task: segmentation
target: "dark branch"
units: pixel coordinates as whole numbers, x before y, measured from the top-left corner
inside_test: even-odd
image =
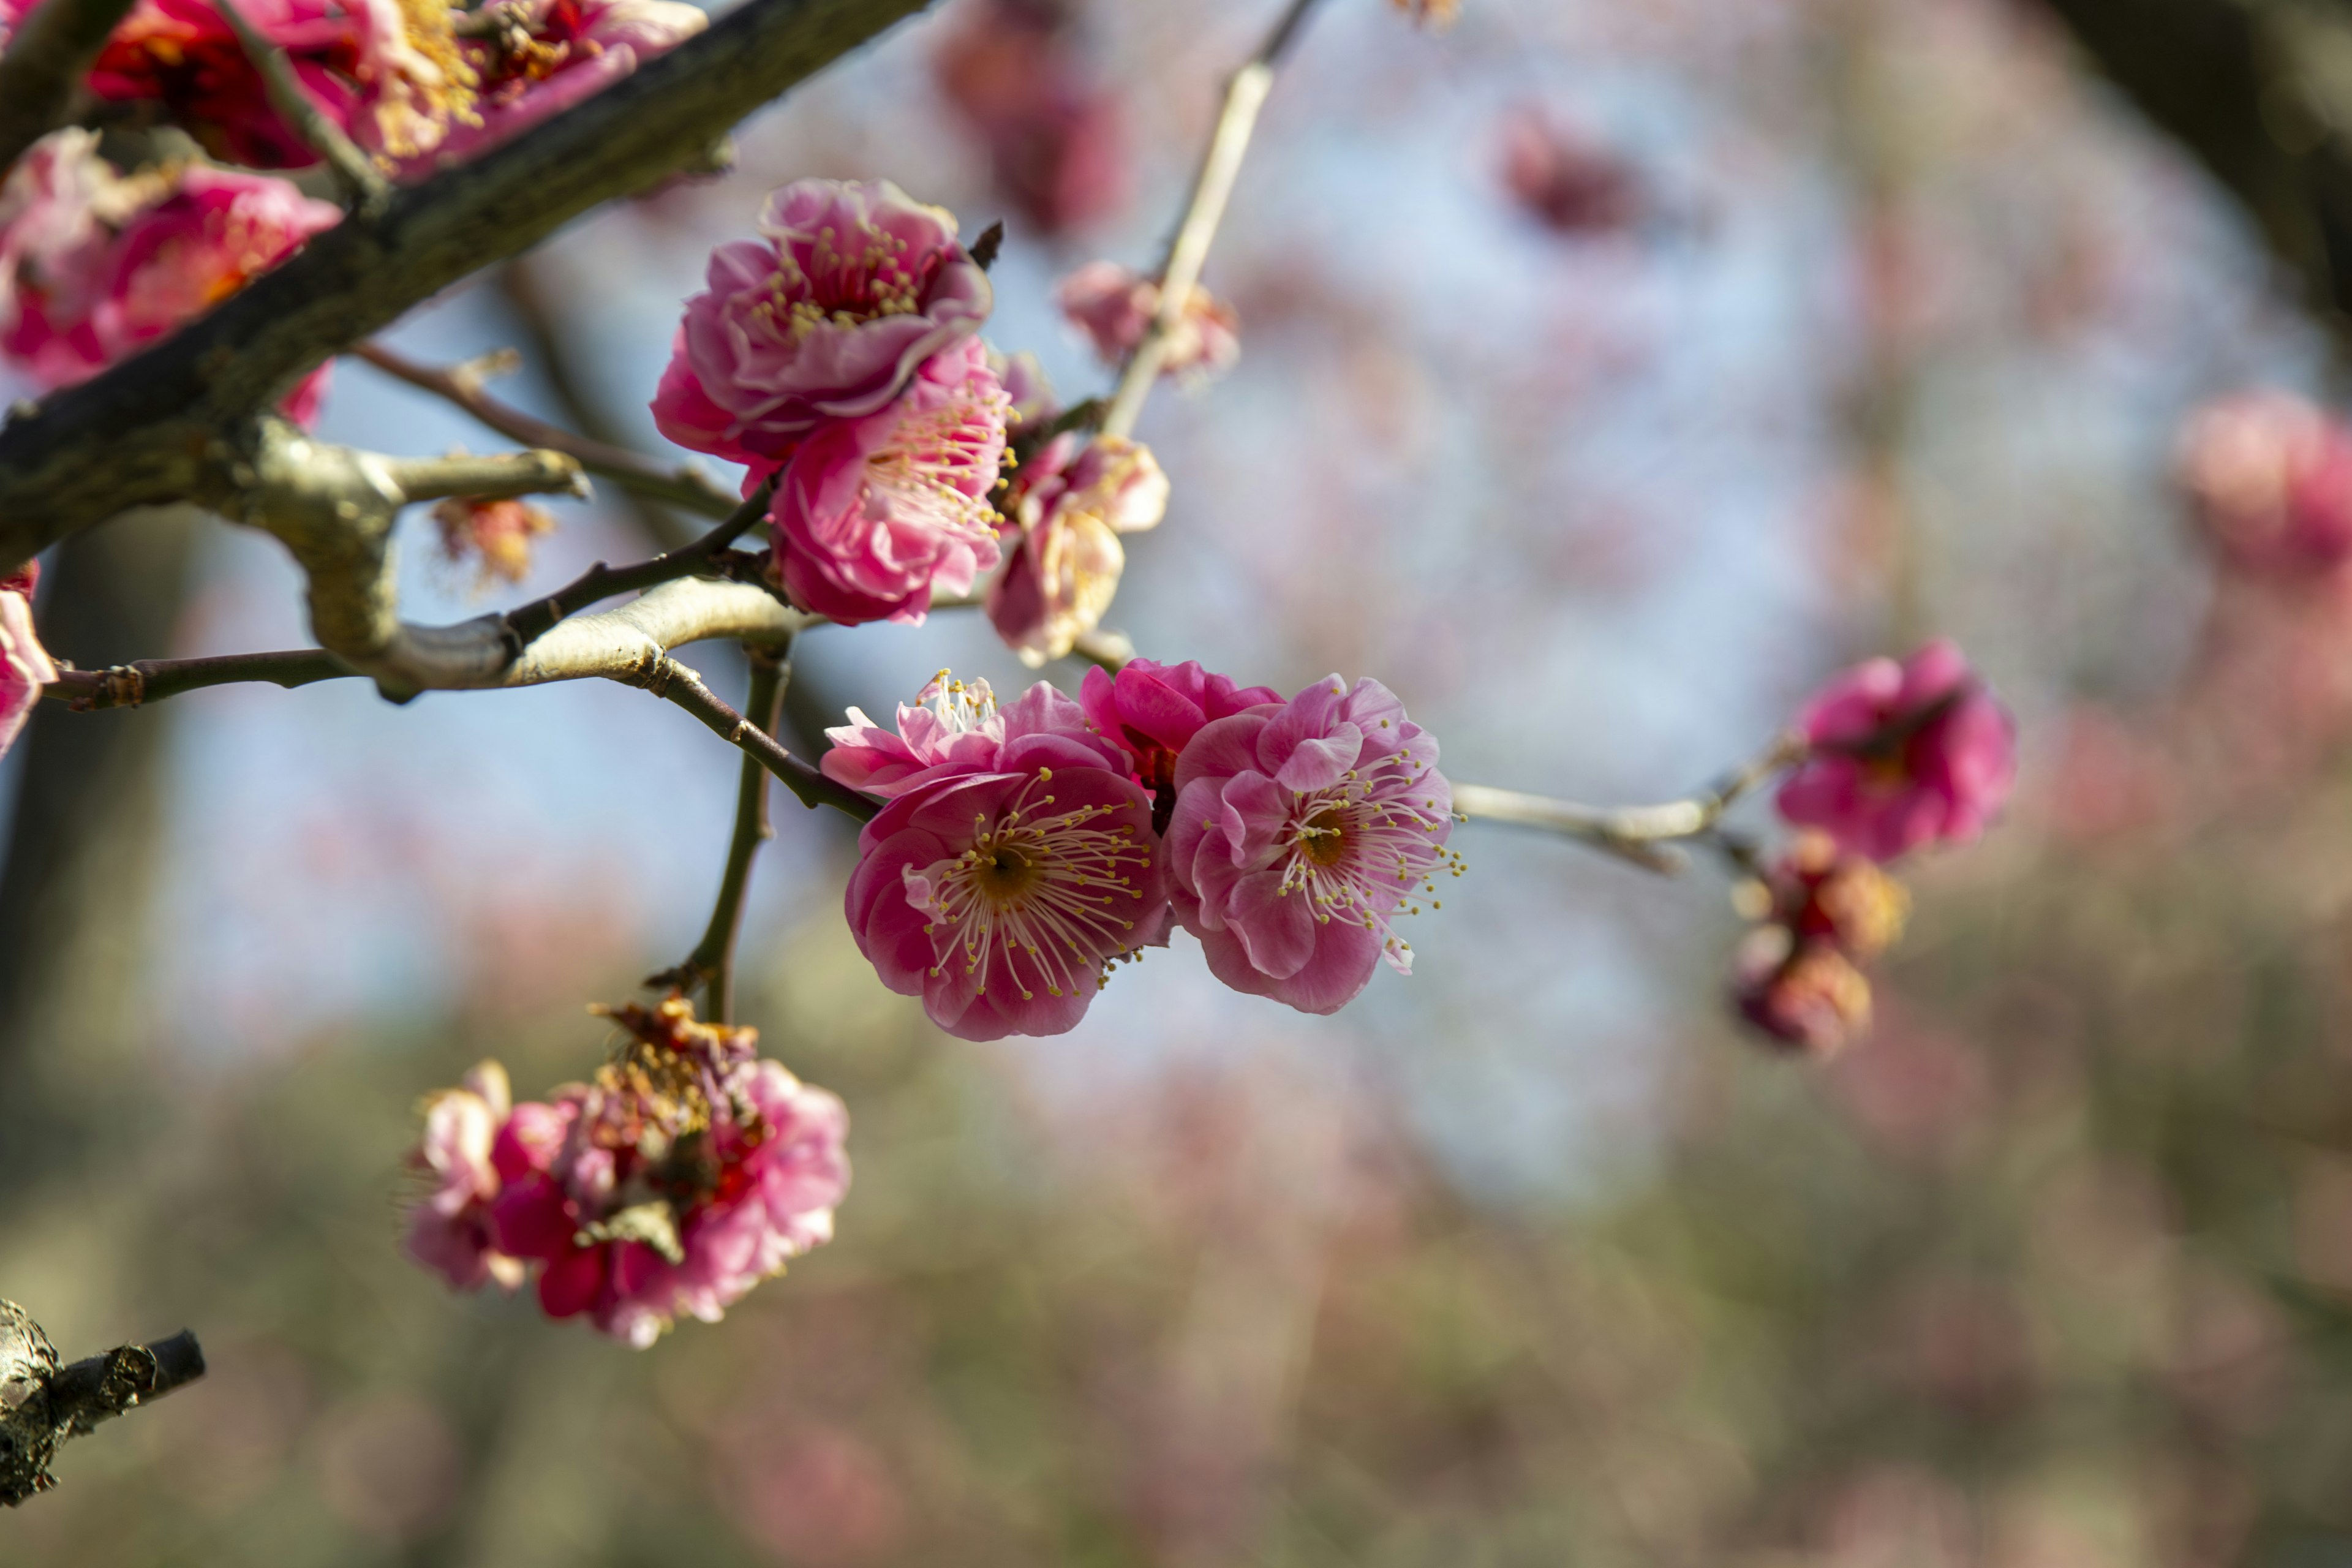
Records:
[[[65,534],[133,505],[180,499],[211,501],[234,491],[230,436],[312,368],[481,267],[521,251],[601,202],[643,191],[699,157],[739,119],[921,5],[923,0],[747,0],[736,12],[591,99],[485,156],[398,193],[379,217],[356,215],[315,239],[291,261],[158,346],[48,400],[0,430],[0,570],[9,570]]]
[[[31,144],[62,122],[70,100],[115,25],[130,8],[131,0],[48,0],[23,19],[0,62],[0,179]]]
[[[62,1367],[46,1333],[20,1306],[0,1300],[0,1502],[13,1507],[57,1484],[47,1468],[58,1448],[72,1437],[87,1435],[103,1421],[157,1399],[205,1375],[205,1363],[195,1335],[187,1331],[150,1344],[130,1344]]]
[[[706,571],[727,547],[765,516],[774,482],[771,479],[734,507],[731,516],[690,545],[624,568],[614,569],[600,562],[554,595],[509,612],[504,618],[518,652],[559,622],[586,605],[625,593],[637,591]]]
[[[694,671],[667,658],[633,682],[685,709],[729,743],[740,747],[787,785],[807,808],[828,805],[862,821],[869,821],[879,813],[881,803],[840,784],[790,753],[768,733],[709,691]]]
[[[66,701],[78,711],[135,706],[201,689],[234,683],[268,682],[289,689],[323,680],[353,676],[357,673],[321,648],[178,659],[144,660],[99,670],[63,670],[58,681],[43,689],[43,697]]]

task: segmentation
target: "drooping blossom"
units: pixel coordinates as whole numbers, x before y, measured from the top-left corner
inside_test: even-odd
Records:
[[[519,583],[529,574],[535,539],[553,531],[556,520],[544,509],[519,499],[459,497],[440,501],[432,513],[438,531],[442,555],[449,563],[475,562],[480,582]]]
[[[462,162],[516,136],[592,96],[708,26],[708,15],[698,7],[668,0],[509,0],[488,9],[494,27],[487,36],[461,39],[462,53],[477,79],[474,112],[457,121],[437,144],[406,162],[401,171],[407,177]]]
[[[1882,952],[1900,937],[1909,911],[1909,897],[1902,886],[1869,858],[1841,851],[1829,835],[1801,833],[1773,866],[1767,880],[1771,918],[1802,941],[1827,941],[1853,960],[1866,960]]]
[[[1752,931],[1735,957],[1732,994],[1738,1014],[1769,1040],[1818,1058],[1835,1055],[1868,1029],[1872,1010],[1871,986],[1863,973],[1832,941],[1797,938],[1785,926],[1768,925]]]
[[[795,605],[845,624],[883,620],[920,623],[935,593],[964,594],[1002,558],[992,497],[1003,458],[1010,405],[978,339],[967,337],[924,363],[900,396],[869,416],[822,419],[795,450],[777,486],[771,510],[777,575]]]
[[[1381,683],[1366,679],[1350,689],[1336,675],[1311,686],[1277,710],[1255,709],[1207,723],[1182,750],[1176,765],[1177,801],[1167,836],[1178,919],[1203,942],[1212,972],[1227,984],[1313,1013],[1333,1013],[1360,992],[1381,958],[1402,973],[1410,973],[1410,947],[1393,928],[1400,914],[1419,912],[1418,897],[1435,892],[1434,874],[1460,870],[1446,844],[1453,825],[1451,786],[1437,768],[1438,745]]]
[[[1077,268],[1057,285],[1056,300],[1066,318],[1083,331],[1105,363],[1118,366],[1142,342],[1160,306],[1157,283],[1113,262],[1099,260]],[[1239,357],[1238,319],[1231,309],[1197,285],[1165,343],[1162,374],[1212,376],[1226,371]]]
[[[1124,752],[1091,729],[1080,706],[1042,682],[1000,713],[983,683],[951,688],[941,679],[926,689],[927,715],[892,747],[861,713],[853,726],[830,731],[824,771],[840,781],[892,795],[887,805],[860,833],[861,859],[846,890],[845,913],[858,946],[890,990],[922,997],[927,1013],[945,1031],[970,1040],[1062,1033],[1075,1026],[1115,963],[1164,939],[1170,888],[1149,796],[1130,779]]]
[[[782,464],[823,419],[863,419],[885,409],[923,366],[974,334],[992,305],[988,279],[960,245],[952,214],[914,202],[890,182],[854,183],[803,179],[772,195],[760,225],[763,239],[723,244],[709,258],[707,291],[689,300],[652,409],[658,428],[677,444],[764,471]]]
[[[333,204],[309,198],[283,179],[194,164],[133,177],[120,176],[99,156],[95,136],[68,129],[43,140],[0,186],[0,353],[49,388],[78,383],[176,330],[280,261],[342,216]],[[314,409],[324,367],[289,398],[289,414]]]
[[[1561,235],[1599,235],[1624,230],[1635,221],[1642,206],[1640,187],[1628,165],[1612,153],[1584,137],[1556,125],[1541,110],[1523,106],[1506,116],[1502,125],[1502,170],[1505,185],[1522,208],[1550,230]]]
[[[950,14],[959,19],[934,58],[935,77],[946,100],[958,110],[986,152],[995,184],[1035,230],[1049,236],[1108,216],[1125,203],[1129,184],[1118,100],[1090,74],[1073,33],[1074,8],[1056,0],[973,0]]]
[[[1849,852],[1885,863],[1927,843],[1971,841],[2004,804],[2015,775],[2014,721],[1951,642],[1939,639],[1901,663],[1881,658],[1846,670],[1822,688],[1801,710],[1796,726],[1811,751],[1778,793],[1778,810],[1791,824],[1821,829]]]
[[[1108,435],[1088,441],[1075,433],[1065,433],[1050,441],[1018,468],[1003,502],[1004,514],[1019,531],[1004,569],[989,589],[986,610],[1000,637],[1033,668],[1068,654],[1077,637],[1095,629],[1115,596],[1125,562],[1118,534],[1150,530],[1162,520],[1169,497],[1169,482],[1147,447]]]
[[[411,1257],[464,1290],[494,1279],[508,1291],[518,1288],[523,1279],[523,1263],[497,1250],[490,1233],[490,1206],[502,1184],[493,1156],[495,1145],[513,1112],[508,1077],[499,1063],[486,1059],[467,1075],[462,1087],[440,1091],[424,1103],[425,1131],[409,1163],[431,1178],[434,1189],[410,1214],[406,1247]]]
[[[416,1158],[439,1182],[413,1221],[411,1251],[461,1287],[490,1279],[519,1284],[523,1264],[537,1264],[540,1305],[553,1318],[586,1314],[600,1331],[643,1348],[682,1313],[714,1321],[759,1282],[833,1235],[833,1212],[846,1191],[845,1113],[835,1097],[801,1084],[779,1064],[756,1057],[756,1031],[698,1024],[684,1000],[674,995],[653,1008],[632,1005],[606,1011],[627,1037],[593,1079],[505,1110],[474,1082],[429,1104],[425,1141]],[[491,1122],[486,1165],[479,1127]]]
[[[2309,576],[2332,571],[2352,558],[2352,426],[2303,398],[2268,391],[2221,399],[2200,409],[2184,426],[2179,449],[2179,477],[2205,531],[2228,563],[2241,570],[2282,577]]]
[[[1280,704],[1284,700],[1270,687],[1238,687],[1230,678],[1206,671],[1196,660],[1169,667],[1139,657],[1130,660],[1115,675],[1097,667],[1087,669],[1079,699],[1091,723],[1129,752],[1132,777],[1155,795],[1155,827],[1164,833],[1174,805],[1177,763],[1182,751],[1206,724],[1261,707]]]
[[[22,731],[41,695],[41,689],[58,680],[58,671],[39,641],[32,607],[39,574],[38,562],[30,562],[0,582],[0,754],[4,754]]]

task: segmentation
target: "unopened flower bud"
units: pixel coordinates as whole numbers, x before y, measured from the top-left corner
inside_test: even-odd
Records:
[[[1839,1053],[1866,1030],[1872,1015],[1869,981],[1834,945],[1822,940],[1798,940],[1783,926],[1762,927],[1747,938],[1735,960],[1733,1000],[1741,1016],[1769,1037],[1808,1056],[1822,1059]]]

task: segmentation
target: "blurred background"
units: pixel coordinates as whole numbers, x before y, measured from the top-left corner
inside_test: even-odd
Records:
[[[1740,926],[1711,867],[1673,882],[1507,828],[1459,830],[1469,877],[1412,931],[1418,970],[1318,1020],[1216,987],[1186,940],[1121,973],[1070,1036],[975,1047],[942,1037],[860,961],[839,916],[849,825],[793,805],[757,869],[740,1008],[772,1055],[848,1100],[857,1177],[835,1240],[729,1314],[636,1354],[498,1296],[456,1297],[397,1250],[417,1098],[496,1055],[525,1092],[588,1072],[606,1037],[586,1004],[623,999],[698,936],[728,839],[735,756],[673,709],[602,683],[385,705],[360,682],[203,691],[142,711],[42,714],[6,769],[13,820],[0,898],[0,1282],[74,1355],[193,1325],[214,1368],[205,1383],[66,1450],[60,1489],[0,1522],[0,1562],[90,1564],[1807,1564],[2033,1567],[2352,1562],[2352,587],[2218,571],[2171,480],[2180,424],[2203,399],[2257,384],[2325,393],[2333,353],[2336,135],[2300,69],[2344,58],[2335,0],[2296,5],[2309,47],[2225,0],[1472,0],[1439,32],[1376,0],[1325,0],[1269,104],[1207,280],[1242,316],[1244,358],[1214,386],[1162,393],[1142,425],[1175,487],[1109,617],[1147,653],[1291,689],[1329,670],[1381,678],[1441,739],[1453,777],[1609,803],[1671,797],[1758,748],[1828,672],[1952,634],[2021,716],[2021,795],[1984,844],[1917,867],[1910,935],[1878,969],[1874,1037],[1825,1067],[1774,1056],[1727,1018],[1723,973]],[[881,177],[1007,234],[991,340],[1040,355],[1066,399],[1107,380],[1052,308],[1054,280],[1093,258],[1153,266],[1230,69],[1273,18],[1273,0],[947,0],[744,127],[736,172],[604,213],[404,324],[393,342],[442,363],[518,345],[517,402],[656,448],[645,405],[705,255],[793,176]],[[51,565],[42,618],[52,649],[82,664],[305,644],[296,572],[267,538],[161,512],[79,538]],[[804,746],[850,702],[884,713],[942,665],[1016,689],[1030,679],[969,612],[803,639],[788,710]],[[543,590],[681,525],[612,495],[562,512],[522,585],[481,584],[409,521],[408,613],[450,619]],[[499,445],[452,411],[347,361],[323,433],[394,452]],[[706,647],[686,657],[733,693],[740,660]]]

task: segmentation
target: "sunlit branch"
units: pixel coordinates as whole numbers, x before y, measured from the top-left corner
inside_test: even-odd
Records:
[[[507,373],[518,363],[510,353],[492,356],[446,371],[422,364],[376,342],[357,344],[353,355],[400,380],[446,399],[489,428],[528,447],[561,451],[575,459],[583,470],[628,490],[716,519],[732,515],[739,499],[694,466],[667,467],[642,454],[577,434],[528,414],[485,393],[482,384],[488,376]]]
[[[1189,304],[1227,205],[1258,116],[1272,86],[1276,67],[1297,36],[1316,0],[1293,0],[1255,56],[1233,76],[1188,205],[1158,276],[1159,300],[1155,318],[1126,363],[1101,429],[1108,435],[1130,436],[1164,363],[1168,337],[1178,326]]]
[[[262,79],[271,105],[329,166],[354,205],[369,216],[379,214],[390,198],[392,186],[381,170],[310,99],[303,89],[286,54],[256,28],[232,0],[213,0],[214,6],[235,32],[246,56]]]
[[[71,98],[113,28],[130,8],[131,0],[48,0],[20,18],[5,54],[0,56],[0,177],[38,139],[63,123]]]
[[[58,1484],[47,1469],[58,1449],[68,1440],[89,1434],[100,1423],[169,1394],[205,1374],[205,1358],[195,1336],[188,1331],[148,1344],[130,1344],[62,1366],[48,1336],[21,1306],[0,1300],[0,1502],[14,1507]]]
[[[1622,807],[1601,807],[1480,784],[1457,783],[1453,786],[1454,805],[1468,822],[1489,821],[1553,832],[1660,874],[1678,874],[1687,863],[1675,844],[1710,837],[1731,805],[1805,755],[1805,743],[1798,737],[1783,736],[1757,756],[1689,798],[1654,805]]]

